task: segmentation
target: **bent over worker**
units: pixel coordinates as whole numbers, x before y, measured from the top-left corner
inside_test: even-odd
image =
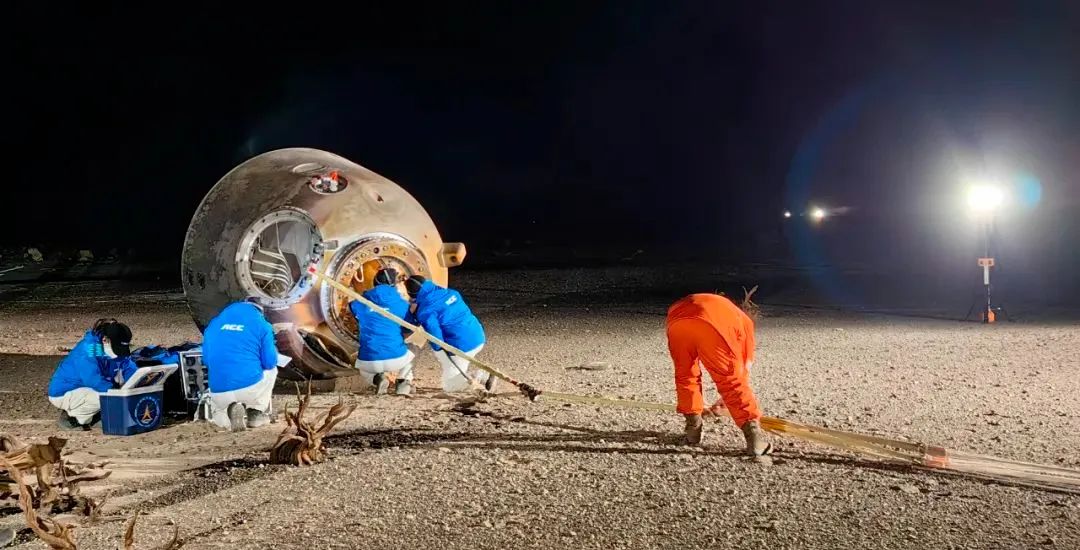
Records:
[[[749,370],[754,357],[754,322],[738,306],[725,297],[714,294],[692,294],[670,306],[667,316],[667,334],[669,350],[674,364],[674,375],[678,403],[677,409],[686,419],[685,432],[687,444],[700,444],[703,428],[702,413],[718,414],[724,406],[744,435],[748,453],[755,456],[769,453],[772,449],[760,425],[761,410],[749,382]],[[701,367],[707,371],[716,385],[721,400],[707,410],[703,403]]]
[[[419,275],[406,279],[406,289],[415,302],[414,318],[427,333],[464,352],[473,357],[483,349],[486,339],[482,325],[457,291],[439,286]],[[464,357],[453,356],[432,342],[431,347],[442,368],[442,389],[447,392],[461,391],[468,388],[470,361]],[[481,370],[476,378],[489,392],[493,390],[498,379]]]
[[[207,367],[211,423],[236,432],[269,424],[272,409],[272,391],[276,379],[278,354],[271,325],[265,318],[261,307],[253,297],[243,302],[236,302],[226,306],[204,329],[203,359]]]
[[[395,395],[408,395],[412,394],[413,362],[415,356],[405,343],[401,328],[359,301],[351,301],[349,307],[358,322],[359,348],[355,365],[365,380],[376,388],[376,395],[386,394],[390,383],[385,374],[390,373],[396,374]],[[377,272],[374,278],[375,286],[362,294],[365,298],[392,314],[403,319],[409,314],[409,304],[398,291],[397,283],[399,275],[395,269],[386,268]]]
[[[112,319],[99,319],[64,359],[59,364],[50,381],[47,392],[50,403],[61,411],[58,426],[65,430],[87,430],[100,420],[100,394],[121,385],[138,369],[130,357],[131,330],[124,324]]]

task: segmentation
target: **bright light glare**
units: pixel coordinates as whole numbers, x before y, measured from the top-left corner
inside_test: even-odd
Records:
[[[977,185],[971,187],[968,192],[968,204],[971,209],[976,212],[990,212],[997,209],[1004,201],[1004,193],[999,187],[988,185]]]
[[[792,217],[792,213],[789,211],[785,210],[783,213],[783,217],[786,218],[790,218]]]
[[[827,212],[822,208],[818,207],[812,209],[810,213],[811,216],[814,221],[821,221],[827,216]]]

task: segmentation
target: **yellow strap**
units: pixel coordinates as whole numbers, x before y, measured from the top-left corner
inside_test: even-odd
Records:
[[[929,468],[944,469],[971,473],[1006,481],[1017,482],[1075,492],[1080,491],[1080,472],[1069,470],[960,453],[955,454],[940,447],[929,447],[923,444],[835,430],[766,416],[761,419],[761,428],[778,435],[792,437],[819,444],[884,460]],[[668,404],[589,396],[547,391],[536,392],[532,387],[515,380],[498,369],[477,359],[429,334],[421,328],[408,323],[311,266],[309,272],[347,296],[364,304],[383,317],[408,330],[422,335],[426,340],[468,360],[482,370],[525,390],[532,390],[541,397],[563,402],[665,412],[676,412],[676,406]],[[962,464],[953,464],[953,456],[961,459]]]

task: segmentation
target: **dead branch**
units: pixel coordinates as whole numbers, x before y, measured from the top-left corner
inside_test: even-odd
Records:
[[[88,469],[76,470],[68,469],[64,480],[56,481],[53,482],[54,485],[63,484],[71,485],[88,481],[95,481],[107,478],[111,475],[112,471],[103,469]]]
[[[137,513],[126,522],[123,540],[123,550],[135,550],[134,542],[135,544],[134,530],[138,515]],[[174,531],[172,539],[164,545],[159,547],[157,550],[176,550],[183,546],[183,541],[179,539],[179,534],[178,527],[174,524]]]
[[[125,530],[123,538],[123,546],[124,550],[134,550],[134,529],[138,516],[136,512],[125,524]]]
[[[87,518],[87,524],[99,520],[102,503],[81,494],[78,483],[103,479],[111,474],[106,461],[80,465],[64,460],[61,455],[66,439],[50,437],[47,444],[26,444],[7,434],[0,434],[0,496],[0,506],[8,504],[17,491],[15,505],[22,510],[27,524],[39,539],[55,550],[76,550],[73,532],[75,525],[59,522],[50,517],[50,513],[75,511]],[[134,528],[136,517],[132,517],[128,522],[124,537],[124,550],[134,550]],[[182,547],[178,528],[174,526],[173,538],[159,550],[174,550]],[[23,478],[31,472],[36,475],[37,483],[32,487]]]
[[[11,451],[28,446],[26,444],[12,435],[4,433],[0,433],[0,454],[5,454]]]
[[[104,494],[101,498],[89,502],[87,514],[87,524],[94,524],[102,519],[101,512],[105,504],[111,495],[111,492]]]
[[[56,521],[49,516],[56,513],[75,512],[92,520],[100,514],[100,503],[91,498],[81,494],[79,483],[104,479],[112,473],[105,468],[107,462],[98,462],[85,465],[66,461],[61,457],[67,439],[49,436],[47,443],[28,444],[9,434],[0,434],[0,502],[0,506],[13,506],[22,510],[28,525],[37,537],[54,549],[75,549],[72,532],[76,525]],[[25,477],[33,473],[37,483],[28,482]]]
[[[19,506],[23,511],[26,523],[36,535],[51,548],[55,550],[76,550],[76,546],[72,536],[73,525],[58,522],[44,515],[38,515],[33,491],[25,482],[19,469],[5,457],[0,457],[0,467],[3,467],[18,486],[19,492]]]
[[[93,503],[80,495],[78,483],[106,479],[112,472],[105,468],[108,462],[99,462],[84,465],[63,460],[61,454],[67,440],[51,436],[46,444],[26,444],[7,434],[0,434],[0,444],[7,450],[2,456],[11,467],[24,473],[34,472],[37,479],[37,490],[45,493],[39,497],[42,505],[50,505],[63,511],[79,508],[85,508]],[[14,481],[11,476],[0,471],[0,500],[10,497],[15,491]]]
[[[182,547],[185,542],[179,538],[179,531],[178,526],[174,525],[174,531],[173,536],[169,543],[163,546],[158,550],[176,550]]]
[[[47,444],[25,444],[12,436],[5,434],[0,434],[0,445],[6,449],[2,457],[12,466],[23,471],[29,471],[42,466],[50,465],[59,461],[62,450],[68,440],[49,436]]]
[[[749,291],[743,286],[744,297],[740,307],[744,312],[749,317],[753,320],[757,319],[760,313],[760,307],[752,301],[752,296],[758,290],[758,285],[754,285]]]
[[[275,464],[310,465],[323,461],[326,457],[323,439],[336,425],[350,416],[358,405],[347,405],[342,402],[336,404],[312,421],[305,419],[311,396],[311,384],[309,380],[306,395],[301,395],[297,384],[298,402],[298,409],[296,413],[285,410],[286,427],[280,435],[270,451],[270,461]]]

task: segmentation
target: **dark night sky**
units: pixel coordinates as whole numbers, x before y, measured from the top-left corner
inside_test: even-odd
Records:
[[[809,236],[781,225],[780,211],[801,209],[809,199],[852,209],[817,237],[860,261],[871,261],[880,248],[950,241],[950,198],[965,173],[1030,174],[1041,183],[1040,215],[1020,213],[1024,237],[1070,234],[1038,249],[1045,255],[1070,254],[1079,229],[1075,217],[1080,145],[1080,3],[1033,1],[1022,2],[473,2],[357,11],[297,5],[252,17],[217,6],[140,8],[141,14],[95,7],[49,13],[8,4],[5,148],[9,154],[4,243],[133,248],[177,257],[190,215],[203,195],[228,169],[255,153],[286,146],[315,146],[341,154],[403,185],[425,205],[448,239],[492,247],[506,239],[561,245],[590,234],[594,245],[630,248],[676,243],[750,258],[775,254],[775,239],[788,238],[787,253]]]

